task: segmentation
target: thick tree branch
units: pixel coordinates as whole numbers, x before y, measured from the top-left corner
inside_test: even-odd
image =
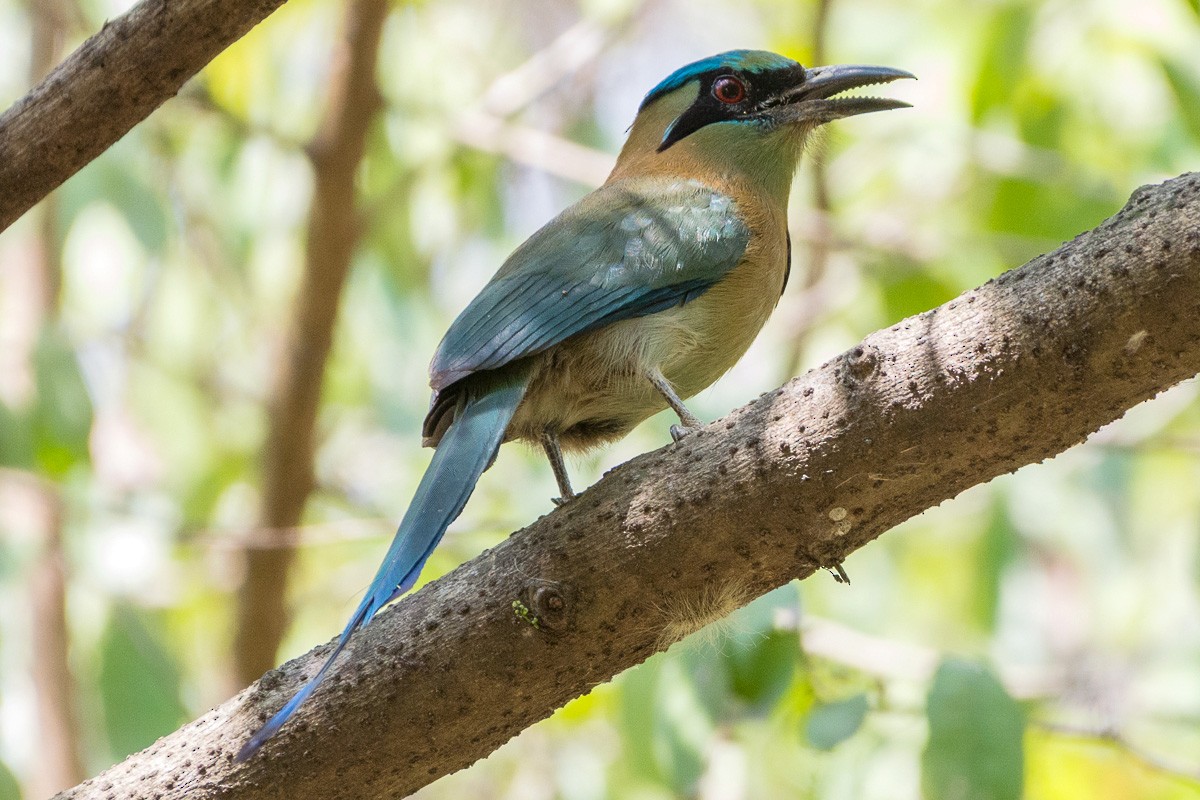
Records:
[[[23,98],[0,115],[0,231],[5,229],[31,206],[104,151],[180,89],[182,85],[210,61],[286,1],[282,0],[143,0],[127,13],[107,23]]]
[[[368,798],[401,796],[475,761],[552,711],[664,646],[663,631],[688,627],[671,610],[706,606],[723,597],[742,602],[841,559],[900,522],[993,477],[1056,455],[1160,390],[1200,372],[1200,174],[1137,191],[1123,212],[1087,234],[940,307],[870,336],[857,347],[683,440],[620,466],[583,495],[388,610],[357,637],[326,685],[261,756],[238,766],[231,759],[247,735],[317,668],[328,644],[267,674],[257,685],[63,798]],[[518,599],[529,613],[513,614]]]
[[[313,484],[313,439],[322,383],[345,282],[361,232],[355,201],[355,180],[365,149],[368,130],[381,104],[375,77],[380,37],[388,11],[388,0],[352,0],[347,7],[346,30],[336,53],[323,124],[308,149],[314,166],[314,192],[309,214],[304,275],[293,310],[286,356],[272,392],[270,421],[264,450],[263,493],[258,529],[267,532],[270,543],[254,542],[244,550],[245,573],[239,590],[234,656],[237,685],[245,685],[276,664],[276,652],[287,626],[286,585],[294,550],[291,530],[298,525]]]

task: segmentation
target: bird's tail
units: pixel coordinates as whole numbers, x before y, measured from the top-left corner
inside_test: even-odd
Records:
[[[367,624],[384,605],[413,586],[426,561],[448,527],[459,515],[483,472],[490,466],[502,441],[507,427],[525,392],[528,378],[522,377],[473,395],[467,390],[466,399],[440,442],[398,529],[384,560],[361,602],[320,670],[239,751],[237,758],[240,762],[250,757],[279,730],[322,681],[330,667],[357,629]]]

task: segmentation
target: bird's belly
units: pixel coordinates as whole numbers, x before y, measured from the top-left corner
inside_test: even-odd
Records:
[[[737,362],[758,334],[777,301],[782,269],[776,278],[739,267],[724,281],[685,305],[647,316],[624,321],[570,339],[541,356],[525,398],[510,427],[509,438],[535,439],[544,430],[556,431],[565,450],[580,450],[618,439],[642,421],[667,407],[666,401],[645,376],[656,367],[685,399],[709,386]]]

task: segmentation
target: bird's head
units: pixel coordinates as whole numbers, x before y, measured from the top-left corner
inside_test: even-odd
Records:
[[[888,98],[837,95],[848,90],[915,76],[902,70],[876,66],[842,65],[807,68],[788,58],[767,51],[737,50],[712,56],[680,68],[654,87],[643,100],[618,164],[636,162],[639,170],[671,167],[674,162],[697,161],[713,167],[783,161],[789,179],[808,132],[831,120],[870,112],[907,107],[908,103]]]

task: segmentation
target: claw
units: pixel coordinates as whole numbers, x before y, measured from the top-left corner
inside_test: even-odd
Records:
[[[677,443],[681,441],[687,436],[698,430],[698,426],[690,426],[672,425],[669,430],[671,437]]]

